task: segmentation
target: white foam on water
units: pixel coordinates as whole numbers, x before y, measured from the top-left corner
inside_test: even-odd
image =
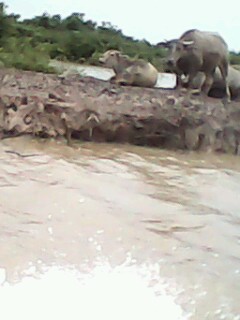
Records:
[[[143,276],[145,272],[146,268],[121,266],[116,268],[112,268],[107,264],[101,266],[97,266],[89,273],[81,273],[76,270],[70,269],[62,269],[55,267],[50,268],[39,278],[25,277],[18,283],[13,285],[6,282],[0,286],[0,319],[9,320],[22,319],[27,320],[58,319],[56,320],[64,319],[73,320],[78,319],[91,320],[95,319],[112,320],[134,319],[143,320],[157,320],[161,319],[168,320],[176,320],[184,319],[182,309],[174,301],[174,297],[166,293],[164,287],[159,291],[159,282],[155,289],[149,286],[150,274]],[[158,296],[156,293],[156,288],[158,291]]]

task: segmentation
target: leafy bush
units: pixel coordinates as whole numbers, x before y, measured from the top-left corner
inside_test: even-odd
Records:
[[[236,54],[238,53],[235,53],[231,52],[230,55],[230,64],[237,65],[235,64],[240,64],[240,53]]]
[[[44,50],[38,47],[34,48],[30,45],[31,38],[20,39],[12,37],[8,39],[8,41],[4,48],[1,48],[0,53],[0,61],[7,67],[14,67],[20,69],[37,71],[46,72],[54,72],[53,68],[49,67],[49,57],[44,48]]]

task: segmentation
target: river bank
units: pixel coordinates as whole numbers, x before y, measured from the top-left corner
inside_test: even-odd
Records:
[[[201,96],[189,96],[176,90],[154,88],[120,87],[103,80],[71,74],[65,76],[53,75],[24,71],[1,69],[0,74],[1,87],[0,94],[1,101],[0,132],[1,138],[26,134],[43,137],[52,137],[65,136],[70,145],[72,138],[87,141],[128,143],[136,145],[154,146],[159,148],[189,150],[198,150],[220,152],[234,154],[240,154],[240,103],[234,101],[225,106],[220,99],[208,98]]]

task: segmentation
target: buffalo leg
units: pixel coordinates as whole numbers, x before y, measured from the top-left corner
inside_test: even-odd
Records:
[[[115,83],[116,77],[116,75],[113,76],[109,79],[110,83]]]
[[[223,79],[225,84],[226,90],[226,98],[227,102],[230,102],[231,100],[231,95],[229,87],[227,80],[228,70],[228,61],[226,61],[224,60],[220,65],[219,63],[219,68]]]
[[[207,73],[205,74],[206,76],[205,80],[202,87],[202,90],[207,96],[212,86],[214,79],[213,80],[214,69],[211,73]]]
[[[200,83],[196,85],[197,84],[193,81],[196,79],[197,73],[195,72],[193,72],[189,74],[188,79],[188,83],[189,89],[192,94],[200,94],[201,90],[201,85]]]
[[[133,81],[133,75],[127,72],[123,72],[125,73],[122,73],[116,76],[116,80],[114,81],[118,84],[123,85],[132,85]]]

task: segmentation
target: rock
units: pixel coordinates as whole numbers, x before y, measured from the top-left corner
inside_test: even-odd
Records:
[[[168,105],[172,105],[170,106],[176,105],[178,101],[176,97],[172,95],[173,96],[168,96],[165,103]]]
[[[198,130],[194,129],[186,129],[185,132],[185,145],[188,150],[197,150],[199,147],[200,140],[199,139],[199,134]]]

